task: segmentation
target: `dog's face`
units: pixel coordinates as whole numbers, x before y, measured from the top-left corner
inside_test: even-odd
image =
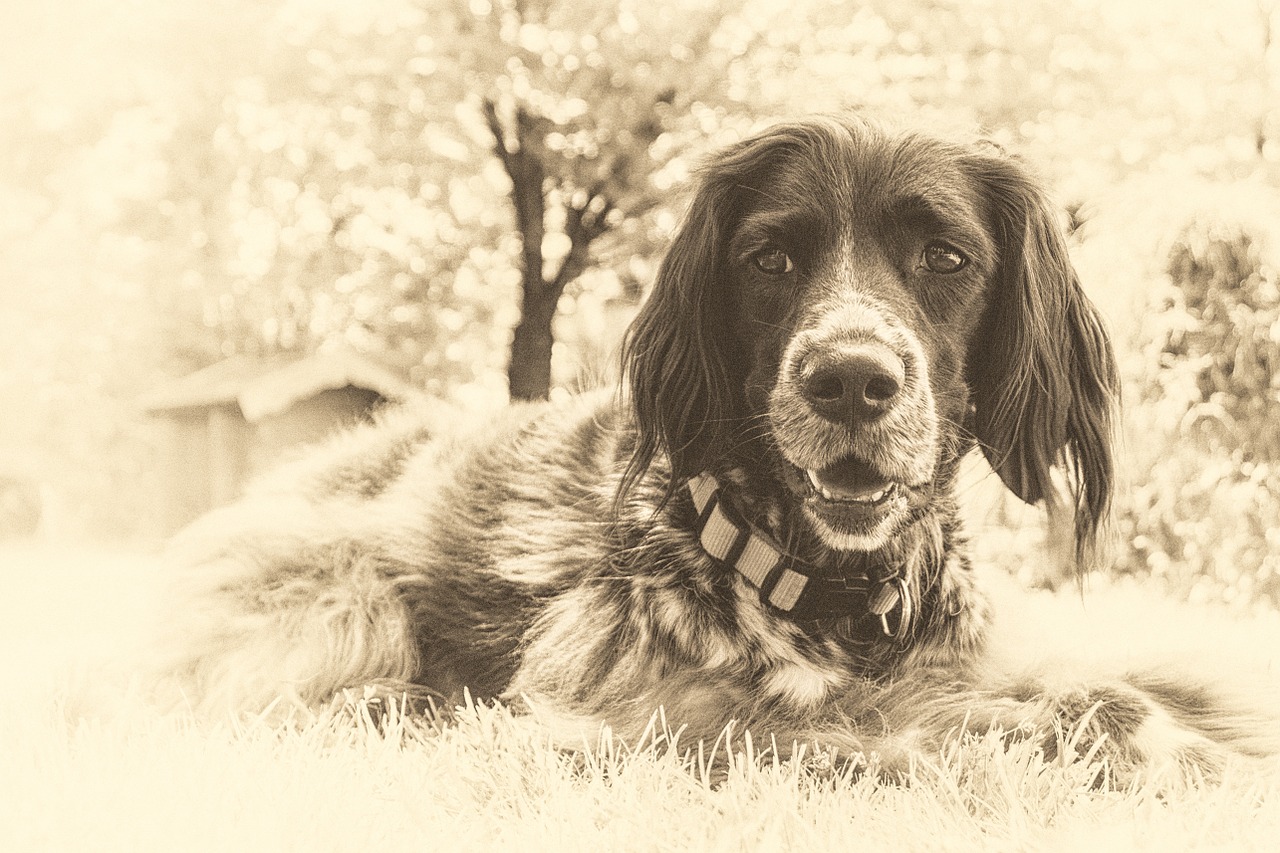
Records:
[[[628,341],[628,368],[642,438],[670,455],[677,479],[713,469],[742,447],[760,448],[753,463],[772,473],[826,546],[843,551],[877,551],[916,517],[976,437],[1008,487],[1030,502],[1051,494],[1049,467],[1061,462],[1074,473],[1081,535],[1090,537],[1106,504],[1111,470],[1107,434],[1115,374],[1107,341],[1069,266],[1052,212],[1019,167],[994,151],[913,136],[891,136],[862,123],[821,120],[775,128],[724,153],[708,167],[694,205]]]
[[[962,367],[982,310],[995,264],[995,245],[983,222],[982,195],[965,174],[955,169],[944,151],[875,136],[824,148],[817,157],[780,150],[763,175],[763,185],[748,187],[727,247],[726,269],[733,312],[733,335],[747,362],[744,384],[748,415],[769,422],[779,478],[803,505],[805,515],[829,546],[847,550],[875,550],[897,531],[932,485],[944,449],[954,451],[967,400]]]

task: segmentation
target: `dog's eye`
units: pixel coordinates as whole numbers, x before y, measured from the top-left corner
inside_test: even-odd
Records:
[[[756,267],[768,275],[782,275],[793,271],[794,265],[789,255],[779,248],[770,246],[763,249],[753,255],[752,260]]]
[[[937,240],[925,246],[922,256],[922,265],[930,271],[937,274],[949,274],[957,272],[968,264],[968,258],[952,245]]]

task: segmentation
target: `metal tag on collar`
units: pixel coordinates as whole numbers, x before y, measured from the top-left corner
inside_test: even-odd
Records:
[[[867,604],[869,612],[878,617],[885,636],[896,640],[904,634],[911,618],[912,610],[909,592],[904,580],[900,575],[883,580]],[[891,631],[887,615],[896,607],[900,607],[897,629]]]

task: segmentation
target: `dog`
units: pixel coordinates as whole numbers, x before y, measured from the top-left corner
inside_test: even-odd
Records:
[[[824,117],[777,124],[713,157],[700,174],[691,207],[623,344],[622,390],[583,395],[566,404],[516,405],[477,429],[450,429],[448,414],[422,407],[394,411],[281,469],[174,538],[168,557],[188,586],[166,668],[189,706],[212,715],[323,708],[347,688],[455,701],[465,694],[519,703],[557,732],[589,732],[606,723],[621,737],[638,737],[658,709],[689,738],[714,739],[731,726],[771,735],[779,746],[810,743],[890,769],[964,731],[1022,733],[1056,755],[1066,731],[1116,768],[1210,769],[1232,752],[1263,752],[1247,717],[1228,713],[1204,688],[1156,675],[1053,686],[1048,675],[994,676],[983,663],[991,613],[970,564],[955,485],[962,457],[977,447],[1008,490],[1025,502],[1053,505],[1074,520],[1074,557],[1082,567],[1094,560],[1114,489],[1112,441],[1119,381],[1109,336],[1074,274],[1054,210],[1025,166],[995,146],[892,131],[856,117]]]

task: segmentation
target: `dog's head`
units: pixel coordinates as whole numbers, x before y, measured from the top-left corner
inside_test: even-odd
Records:
[[[993,147],[957,145],[917,135],[892,135],[857,120],[821,119],[778,126],[722,152],[705,169],[691,209],[628,336],[624,358],[639,434],[628,483],[643,473],[658,453],[668,454],[675,488],[690,476],[740,463],[746,451],[803,507],[803,517],[830,549],[870,552],[886,545],[954,474],[954,462],[976,441],[1007,487],[1028,503],[1054,499],[1053,467],[1061,468],[1074,500],[1078,553],[1087,556],[1109,504],[1112,477],[1110,430],[1117,375],[1107,335],[1075,278],[1053,210],[1023,167]]]

